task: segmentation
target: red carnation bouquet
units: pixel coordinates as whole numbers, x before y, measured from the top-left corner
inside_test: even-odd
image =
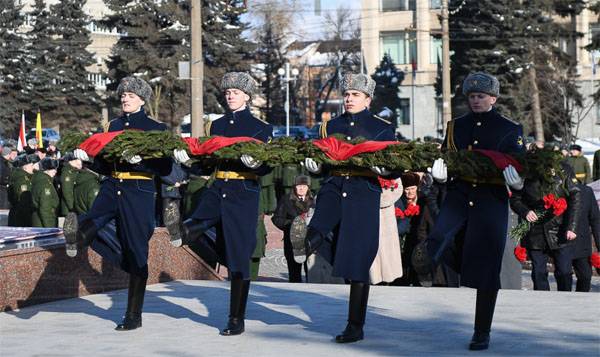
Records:
[[[395,213],[396,217],[401,218],[399,219],[409,218],[413,216],[418,216],[420,213],[420,206],[416,204],[412,203],[409,203],[407,208],[403,211],[403,210],[397,207],[395,209]]]
[[[392,191],[395,189],[397,189],[399,186],[396,180],[390,179],[385,179],[379,176],[378,177],[379,183],[382,189],[388,189]]]
[[[526,248],[522,247],[521,245],[517,245],[514,250],[514,254],[516,259],[520,262],[522,263],[526,261],[527,257],[527,252]]]
[[[600,268],[600,256],[598,252],[596,252],[592,254],[589,259],[592,266],[592,267],[596,268]]]
[[[535,213],[538,217],[537,221],[532,223],[540,222],[551,214],[556,217],[562,215],[568,207],[566,199],[562,197],[558,197],[551,193],[543,196],[544,207],[543,211],[536,210]],[[531,228],[531,223],[526,220],[523,220],[510,230],[509,236],[518,243],[527,235]]]

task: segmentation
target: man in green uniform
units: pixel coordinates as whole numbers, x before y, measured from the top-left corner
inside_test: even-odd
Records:
[[[78,174],[82,167],[82,161],[74,157],[73,153],[67,153],[62,159],[62,167],[60,175],[60,215],[65,216],[70,212],[74,212],[74,188]]]
[[[582,154],[582,146],[574,144],[570,146],[570,152],[571,156],[567,158],[567,162],[573,169],[576,175],[576,177],[580,182],[585,184],[590,183],[592,178],[591,173],[590,165],[586,158]]]
[[[92,205],[100,189],[100,175],[86,168],[81,168],[77,173],[73,190],[73,210],[79,215],[88,212]]]
[[[276,208],[277,202],[275,198],[275,187],[273,184],[273,172],[259,178],[261,189],[259,201],[259,212],[257,230],[257,243],[250,262],[250,274],[251,280],[256,280],[258,276],[261,258],[265,256],[267,240],[267,231],[264,222],[264,216],[272,214]]]
[[[600,150],[596,150],[598,151],[595,151],[593,161],[593,181],[599,180],[600,178]]]
[[[9,182],[8,192],[9,200],[11,204],[11,208],[9,212],[8,225],[15,227],[31,227],[32,198],[31,195],[31,185],[34,168],[38,165],[39,157],[35,154],[23,154],[17,158],[16,168],[12,170]]]
[[[31,193],[33,206],[32,221],[32,227],[58,227],[58,212],[60,201],[58,194],[53,184],[53,179],[57,172],[59,164],[58,160],[46,158],[39,162],[39,170],[33,173]]]

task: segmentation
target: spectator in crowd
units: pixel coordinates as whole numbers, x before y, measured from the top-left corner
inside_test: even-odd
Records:
[[[8,219],[8,225],[15,227],[32,227],[31,221],[32,203],[31,189],[33,173],[38,167],[39,157],[35,154],[22,154],[17,158],[15,168],[11,174],[9,182],[9,189],[8,193],[11,206]]]
[[[9,144],[2,143],[0,146],[0,150],[1,154],[0,159],[0,209],[7,209],[10,207],[8,197],[8,190],[12,168],[12,164],[15,159],[17,155],[17,151],[15,147]]]
[[[596,150],[598,151],[595,151],[593,161],[593,181],[599,180],[600,178],[600,150]]]
[[[377,253],[372,264],[369,272],[371,284],[388,285],[403,276],[403,269],[399,235],[397,226],[395,204],[400,198],[403,192],[401,179],[385,179],[379,178],[382,191],[380,202],[379,233],[379,244]]]
[[[31,193],[33,206],[32,219],[32,227],[58,227],[58,212],[60,204],[60,200],[57,192],[53,184],[53,179],[57,173],[59,165],[59,161],[49,158],[45,158],[39,162],[39,170],[33,173]]]
[[[576,230],[577,237],[575,240],[572,265],[577,279],[576,286],[576,291],[581,292],[589,292],[591,288],[592,269],[590,263],[590,257],[592,254],[592,236],[595,243],[596,249],[600,251],[600,211],[593,190],[588,185],[579,184],[581,195],[581,202],[580,206],[579,219]]]
[[[272,218],[274,225],[284,232],[284,255],[287,262],[289,277],[289,282],[302,282],[301,276],[302,264],[295,262],[290,236],[290,230],[293,220],[298,216],[307,214],[310,208],[313,208],[315,204],[312,194],[309,188],[311,183],[310,177],[305,175],[297,175],[294,180],[294,189],[287,195],[282,197]]]
[[[532,265],[532,277],[534,290],[550,290],[548,279],[547,265],[549,258],[553,258],[555,269],[554,273],[559,291],[570,291],[572,284],[572,257],[573,251],[572,242],[576,237],[577,225],[579,218],[581,197],[580,188],[570,166],[563,162],[561,166],[565,173],[565,179],[561,180],[557,174],[555,178],[555,195],[567,198],[568,204],[565,212],[556,217],[552,212],[542,217],[537,216],[546,209],[542,189],[541,182],[526,179],[523,189],[519,191],[515,190],[510,197],[510,206],[519,217],[531,223],[531,228],[520,244],[527,249]]]
[[[591,182],[592,178],[590,167],[589,163],[582,153],[582,147],[575,144],[570,146],[570,155],[567,159],[567,162],[572,168],[578,181],[586,184]]]

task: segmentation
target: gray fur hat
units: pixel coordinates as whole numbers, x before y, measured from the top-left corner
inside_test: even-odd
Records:
[[[119,97],[125,92],[130,92],[134,93],[139,96],[142,100],[147,101],[151,99],[152,95],[152,88],[147,82],[140,78],[130,76],[123,78],[117,88],[117,96]]]
[[[342,94],[349,90],[355,90],[360,91],[372,98],[373,96],[376,84],[374,80],[369,76],[365,74],[358,74],[348,73],[344,74],[340,82],[340,89]]]
[[[256,91],[258,86],[256,81],[248,73],[242,72],[230,72],[225,74],[222,78],[221,83],[221,89],[223,92],[228,89],[239,89],[251,97]]]
[[[39,162],[40,160],[39,156],[37,154],[33,153],[34,154],[27,154],[26,157],[26,164],[34,164]]]
[[[310,186],[311,182],[310,177],[306,175],[299,175],[295,177],[294,181],[294,185],[305,185]]]
[[[463,94],[467,95],[474,92],[485,93],[491,96],[495,97],[499,97],[500,93],[500,87],[499,82],[496,77],[486,73],[480,72],[470,74],[464,81],[463,84]]]

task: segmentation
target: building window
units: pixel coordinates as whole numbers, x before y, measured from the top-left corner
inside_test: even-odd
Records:
[[[430,9],[441,9],[441,0],[430,0]]]
[[[407,32],[383,33],[380,38],[381,58],[386,54],[390,55],[395,64],[411,64],[412,62],[417,60],[417,54],[416,33],[413,31]]]
[[[435,37],[437,36],[430,35],[430,63],[432,64],[441,63],[442,59],[442,39],[439,37]]]
[[[593,38],[600,36],[600,23],[590,23],[589,26],[589,34],[590,42],[591,42]]]
[[[399,108],[396,109],[397,119],[397,125],[410,125],[411,121],[410,120],[410,98],[400,98],[400,104]]]
[[[416,0],[381,0],[381,12],[396,11],[416,11]]]

